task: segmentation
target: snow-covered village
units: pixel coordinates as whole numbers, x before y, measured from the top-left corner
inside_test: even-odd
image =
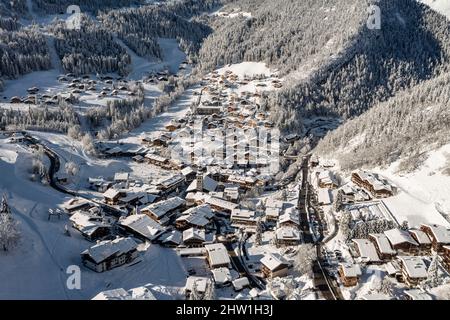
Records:
[[[104,7],[94,1],[81,1],[80,28],[74,28],[65,0],[56,6],[49,0],[17,1],[0,5],[0,300],[84,300],[450,300],[450,153],[448,101],[450,29],[441,33],[442,25],[449,26],[450,8],[426,1],[376,2],[389,24],[376,31],[388,41],[406,43],[391,30],[411,24],[412,42],[430,41],[416,57],[416,64],[393,54],[367,72],[380,50],[347,43],[372,40],[365,15],[367,6],[348,0],[345,18],[340,12],[340,0],[300,3],[283,0],[276,6],[265,0],[105,1]],[[294,17],[307,6],[311,11],[297,27],[277,23]],[[347,28],[338,36],[326,25],[330,20]],[[437,34],[431,41],[418,29]],[[236,35],[244,25],[248,29],[243,39]],[[283,43],[288,34],[295,42]],[[147,22],[151,14],[157,17],[154,22]],[[373,79],[386,73],[386,80]],[[278,9],[280,17],[271,14]]]

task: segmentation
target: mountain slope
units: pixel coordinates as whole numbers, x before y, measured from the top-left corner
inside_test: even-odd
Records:
[[[408,171],[416,169],[426,159],[425,153],[446,144],[450,143],[450,109],[448,105],[450,98],[450,73],[446,73],[436,78],[425,82],[413,88],[399,93],[392,99],[373,108],[361,116],[349,121],[334,131],[329,133],[318,145],[315,151],[324,156],[337,158],[343,168],[351,170],[364,166],[372,167],[380,165],[387,165],[401,158],[407,158],[398,169]]]

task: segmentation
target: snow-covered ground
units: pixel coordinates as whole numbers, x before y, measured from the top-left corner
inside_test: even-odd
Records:
[[[51,188],[29,180],[28,176],[31,154],[21,146],[9,145],[2,139],[0,150],[0,171],[2,175],[0,182],[0,193],[5,193],[14,215],[19,222],[22,238],[18,247],[8,253],[0,252],[0,282],[2,286],[0,293],[0,299],[89,299],[102,290],[121,287],[126,288],[140,286],[146,283],[153,283],[164,286],[173,286],[180,287],[184,286],[186,274],[184,267],[179,257],[174,250],[152,245],[148,248],[141,248],[142,252],[137,261],[142,261],[131,266],[125,266],[100,274],[93,272],[81,266],[80,253],[93,244],[81,237],[79,233],[71,230],[71,237],[64,235],[64,226],[69,223],[68,217],[64,216],[61,220],[47,220],[47,213],[49,208],[54,208],[68,200],[66,196],[55,191]],[[66,282],[69,275],[66,271],[69,265],[78,265],[81,269],[81,290],[67,290]]]
[[[429,154],[429,157],[422,167],[415,172],[403,175],[396,173],[399,162],[395,163],[385,170],[380,169],[375,170],[390,180],[399,188],[399,194],[384,201],[400,223],[407,219],[411,228],[423,222],[426,223],[434,223],[450,227],[450,222],[441,213],[450,215],[450,176],[444,175],[442,170],[447,160],[446,153],[450,153],[450,145],[446,145],[440,149]]]
[[[450,2],[447,0],[419,0],[419,2],[421,2],[429,6],[433,9],[449,18],[450,18]]]

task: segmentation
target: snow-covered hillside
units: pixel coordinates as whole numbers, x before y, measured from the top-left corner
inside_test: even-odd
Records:
[[[382,175],[386,177],[394,183],[399,188],[399,195],[384,200],[386,204],[391,210],[400,224],[405,220],[409,222],[410,227],[415,227],[420,226],[420,223],[433,223],[450,227],[450,176],[441,173],[445,167],[449,165],[450,145],[446,145],[440,149],[430,153],[428,159],[419,170],[408,174],[400,175],[396,173],[399,162],[395,163],[385,170],[376,170]]]
[[[450,19],[450,1],[446,0],[418,0],[421,2],[428,5],[433,9],[444,15]]]

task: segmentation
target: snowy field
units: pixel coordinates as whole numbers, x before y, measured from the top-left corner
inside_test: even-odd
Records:
[[[449,18],[450,18],[450,2],[447,0],[419,0],[419,2],[421,2],[427,5],[428,5],[433,9]]]
[[[395,173],[399,163],[395,163],[386,170],[376,170],[381,174],[393,182],[399,189],[400,193],[396,196],[389,198],[384,201],[400,223],[407,219],[411,227],[418,226],[421,222],[439,224],[445,226],[450,227],[450,221],[444,218],[442,213],[450,215],[450,176],[446,176],[441,172],[447,160],[446,153],[450,153],[450,144],[436,151],[431,152],[429,158],[419,170],[409,174],[401,175]]]
[[[147,283],[153,283],[163,286],[183,287],[185,282],[186,274],[184,266],[179,257],[174,250],[152,245],[148,248],[143,248],[140,257],[135,261],[141,261],[131,266],[123,266],[107,272],[99,274],[81,266],[80,253],[92,245],[77,232],[72,229],[70,238],[64,234],[64,226],[69,223],[68,217],[64,215],[61,220],[47,220],[47,213],[49,208],[55,208],[68,200],[66,196],[56,192],[49,187],[28,180],[28,170],[30,166],[30,152],[19,146],[7,145],[1,140],[0,155],[0,171],[2,175],[0,182],[0,193],[7,196],[14,215],[20,223],[20,228],[22,236],[19,246],[7,254],[0,252],[0,282],[2,286],[0,293],[0,299],[90,299],[100,291],[119,287],[130,288],[140,286]],[[81,269],[81,290],[69,290],[66,286],[66,282],[69,275],[66,271],[69,265],[78,265]]]

